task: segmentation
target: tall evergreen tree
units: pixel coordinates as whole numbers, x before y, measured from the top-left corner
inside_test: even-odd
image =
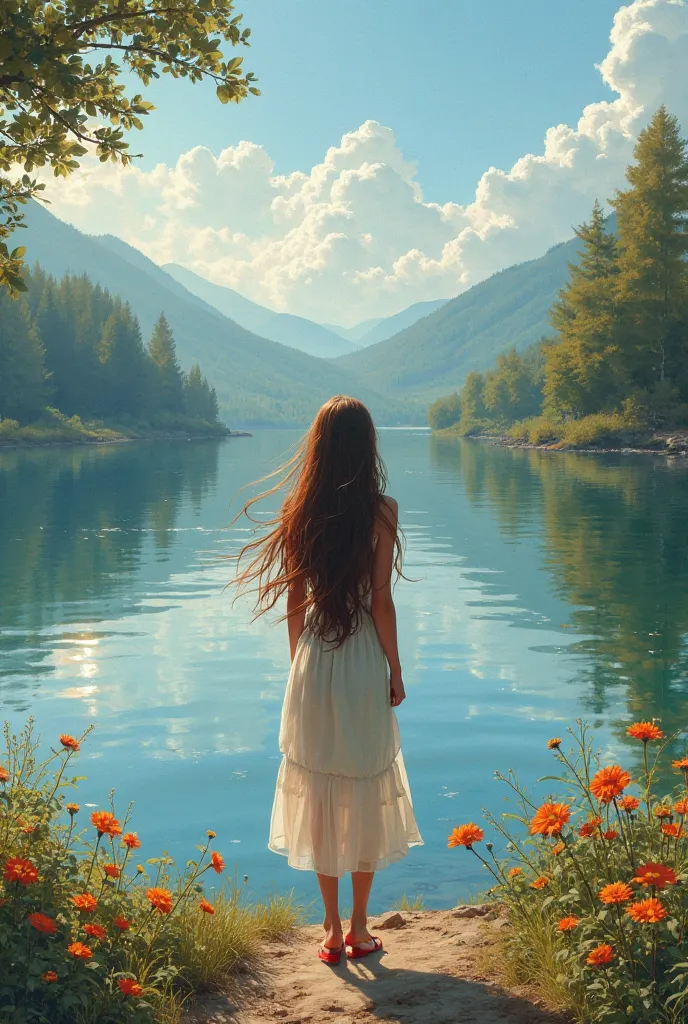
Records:
[[[616,345],[617,323],[615,292],[619,266],[618,242],[614,234],[606,230],[603,209],[596,200],[590,221],[577,229],[576,234],[583,244],[579,263],[569,265],[569,281],[562,290],[550,313],[551,321],[561,340],[559,344],[549,346],[547,350],[544,391],[547,412],[553,415],[579,417],[619,402],[623,371],[618,359]]]
[[[149,374],[138,321],[127,304],[119,304],[103,326],[100,344],[100,359],[104,372],[103,381],[104,393],[101,414],[116,418],[123,415],[140,418],[144,415],[149,384]]]
[[[207,380],[202,374],[199,365],[195,364],[184,378],[184,410],[187,416],[204,420],[210,423],[218,423],[219,409],[215,389],[210,386]]]
[[[21,422],[30,422],[39,416],[45,403],[43,348],[37,331],[31,320],[28,303],[23,300],[14,300],[0,290],[0,418],[16,419]]]
[[[173,333],[165,316],[162,312],[155,325],[148,347],[148,354],[152,364],[153,374],[152,387],[154,404],[162,411],[173,413],[181,412],[183,406],[182,375],[176,356],[176,349]]]
[[[33,273],[29,281],[29,296],[40,291],[35,312],[35,324],[45,348],[45,365],[48,378],[48,403],[70,416],[79,410],[79,404],[74,394],[75,370],[77,363],[77,355],[73,330],[64,314],[62,299],[58,286],[52,277],[45,277],[39,290],[37,277]]]
[[[686,266],[688,251],[688,157],[678,121],[662,106],[639,136],[634,153],[636,163],[627,169],[629,190],[617,192],[613,205],[617,212],[621,252],[618,296],[622,317],[624,351],[635,385],[648,390],[668,380],[681,388],[684,399],[688,397],[688,281]]]

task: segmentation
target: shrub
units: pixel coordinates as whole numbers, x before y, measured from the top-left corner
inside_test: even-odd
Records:
[[[536,445],[552,443],[560,439],[563,431],[563,424],[543,416],[539,416],[524,420],[512,426],[507,434],[514,439]]]
[[[562,425],[561,438],[561,444],[579,447],[591,447],[622,442],[626,441],[632,433],[632,427],[621,413],[599,413],[587,416],[580,419],[567,421]]]
[[[670,741],[665,742],[650,762],[648,746],[665,738],[654,722],[632,724],[626,731],[642,745],[644,769],[636,783],[620,765],[603,766],[592,752],[584,725],[569,731],[575,744],[571,756],[563,752],[559,737],[548,744],[563,773],[548,777],[566,790],[536,806],[513,774],[498,777],[509,786],[518,803],[518,813],[504,815],[501,821],[486,813],[487,821],[506,842],[513,859],[506,863],[495,856],[490,842],[486,859],[474,847],[484,839],[484,831],[472,823],[453,830],[448,845],[466,847],[491,871],[496,883],[490,894],[507,906],[513,933],[505,939],[505,954],[511,961],[512,974],[537,985],[550,1000],[572,1009],[580,1022],[683,1022],[688,1012],[688,910],[684,888],[688,879],[688,832],[683,828],[688,811],[688,756],[673,762],[685,785],[659,799],[654,793],[660,760]],[[510,830],[504,819],[519,821],[524,829]],[[638,795],[627,792],[635,785]]]
[[[157,1020],[175,1021],[182,999],[202,986],[219,981],[241,960],[255,954],[260,940],[293,927],[298,916],[291,899],[274,900],[264,906],[244,906],[236,883],[212,902],[203,896],[203,877],[209,871],[224,875],[224,858],[213,848],[214,833],[208,830],[197,859],[189,861],[184,871],[173,875],[174,863],[167,855],[138,863],[139,838],[130,825],[131,806],[121,821],[113,805],[92,812],[85,828],[80,827],[82,813],[78,804],[65,801],[66,792],[79,781],[66,775],[87,734],[77,739],[63,734],[56,748],[40,760],[31,722],[18,738],[5,725],[6,761],[0,764],[0,870],[3,882],[0,898],[0,1002],[4,1020],[16,1024],[71,1024],[75,1022],[151,1024]]]

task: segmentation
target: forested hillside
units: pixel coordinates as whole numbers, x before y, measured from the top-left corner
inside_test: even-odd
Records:
[[[66,417],[103,421],[124,426],[187,427],[191,421],[215,425],[219,421],[216,395],[196,364],[185,374],[178,364],[173,334],[164,315],[160,315],[146,343],[142,336],[140,326],[130,307],[84,277],[66,276],[59,283],[36,266],[31,274],[25,273],[27,291],[18,299],[11,298],[5,290],[0,290],[0,419],[31,423],[42,417],[47,407],[58,410]]]
[[[354,372],[252,334],[221,314],[188,291],[139,252],[120,241],[117,252],[55,218],[44,208],[33,202],[26,215],[28,230],[21,232],[21,240],[45,270],[59,278],[68,272],[78,275],[87,273],[91,280],[128,303],[139,320],[143,336],[148,336],[163,309],[175,336],[180,363],[187,371],[198,361],[216,389],[222,418],[235,427],[263,424],[303,424],[310,421],[323,401],[344,390],[367,402],[381,423],[407,423],[413,413],[417,421],[423,417],[422,405],[383,397],[356,376]]]
[[[380,343],[337,361],[339,365],[362,376],[371,387],[386,390],[395,395],[414,395],[430,399],[461,387],[468,373],[489,368],[498,354],[514,346],[520,352],[550,330],[549,309],[567,277],[568,264],[577,258],[579,243],[577,237],[548,251],[542,258],[509,268],[478,284],[405,330]]]

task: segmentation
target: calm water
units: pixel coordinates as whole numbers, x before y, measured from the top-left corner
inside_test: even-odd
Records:
[[[383,448],[407,540],[407,576],[397,587],[401,650],[409,698],[399,714],[407,764],[426,846],[378,877],[375,907],[387,906],[403,894],[422,894],[428,906],[446,906],[486,883],[465,852],[445,850],[449,827],[479,817],[484,804],[500,811],[503,793],[491,773],[513,767],[531,781],[552,769],[544,743],[581,715],[594,727],[600,749],[632,765],[637,748],[627,747],[623,730],[628,717],[658,715],[667,729],[684,728],[688,674],[688,465],[655,457],[585,456],[502,450],[475,443],[438,441],[422,431],[383,431]],[[113,785],[121,808],[134,799],[134,823],[151,857],[164,848],[183,861],[209,826],[216,830],[218,847],[257,893],[294,887],[307,902],[315,895],[312,875],[293,872],[265,846],[278,755],[276,734],[289,661],[285,627],[251,621],[249,608],[222,591],[229,570],[219,557],[237,550],[247,533],[228,528],[230,500],[239,487],[275,468],[296,432],[266,432],[248,440],[166,443],[0,453],[0,697],[3,715],[18,727],[31,712],[46,739],[97,725],[81,756],[81,803],[102,804]]]

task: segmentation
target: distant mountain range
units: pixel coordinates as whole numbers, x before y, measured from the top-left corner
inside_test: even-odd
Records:
[[[213,284],[178,265],[157,266],[139,251],[113,236],[89,237],[54,217],[42,205],[31,203],[27,215],[28,231],[21,233],[30,261],[37,261],[49,272],[61,277],[66,271],[87,276],[130,303],[147,337],[161,311],[165,312],[173,328],[183,368],[197,361],[216,388],[223,415],[233,427],[267,424],[301,425],[309,421],[321,403],[335,393],[349,392],[369,404],[380,425],[423,422],[428,401],[461,387],[468,371],[489,369],[498,354],[514,346],[520,351],[551,331],[547,313],[567,277],[569,263],[577,261],[579,241],[575,238],[551,249],[541,258],[506,269],[449,301],[417,303],[393,317],[365,322],[347,329],[274,312],[230,290]]]
[[[390,338],[338,359],[337,364],[364,379],[370,387],[398,397],[408,396],[428,402],[439,396],[460,388],[467,374],[474,370],[485,370],[493,365],[498,354],[513,347],[520,351],[543,336],[553,333],[549,321],[549,309],[568,276],[568,264],[578,260],[579,240],[575,238],[554,247],[542,257],[507,269],[476,285]]]
[[[26,211],[27,230],[21,232],[21,244],[26,246],[29,262],[39,262],[46,271],[60,278],[67,272],[88,275],[90,279],[129,302],[140,321],[144,337],[148,337],[161,311],[165,312],[175,334],[180,361],[186,370],[197,360],[216,389],[223,417],[233,427],[267,424],[300,425],[309,422],[321,404],[335,393],[349,392],[369,404],[380,423],[392,424],[423,420],[423,407],[390,399],[369,389],[357,376],[328,360],[320,359],[251,333],[184,288],[181,284],[138,251],[115,237],[96,238],[82,233],[53,216],[44,206],[32,202]]]

